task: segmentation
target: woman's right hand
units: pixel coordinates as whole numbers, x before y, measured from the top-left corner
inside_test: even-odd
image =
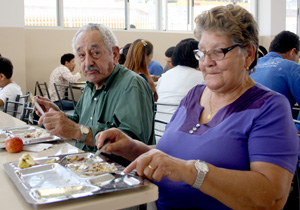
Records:
[[[95,137],[96,143],[97,148],[99,149],[104,145],[105,141],[110,141],[111,143],[106,147],[105,152],[109,154],[113,153],[116,155],[121,156],[125,158],[130,161],[132,161],[141,154],[149,150],[150,149],[148,146],[141,142],[137,140],[135,140],[128,136],[117,128],[112,128],[98,133]]]

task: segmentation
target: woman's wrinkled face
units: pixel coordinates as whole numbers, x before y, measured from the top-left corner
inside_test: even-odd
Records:
[[[238,46],[227,52],[223,58],[219,60],[213,60],[210,52],[214,52],[213,50],[220,52],[220,49],[227,48],[235,45],[234,44],[233,41],[228,37],[219,33],[208,31],[204,31],[201,36],[199,43],[199,50],[205,53],[209,51],[208,56],[206,53],[203,61],[199,61],[199,66],[203,74],[207,87],[213,91],[225,93],[241,85],[244,80],[248,74],[246,71],[245,56],[242,52],[239,46]]]
[[[84,31],[79,34],[76,40],[76,45],[75,43],[76,51],[76,56],[82,72],[89,82],[91,82],[95,84],[97,88],[101,86],[110,75],[113,71],[114,67],[118,62],[119,52],[119,47],[113,47],[111,54],[104,43],[104,42],[100,32],[96,30],[91,30],[89,31]]]

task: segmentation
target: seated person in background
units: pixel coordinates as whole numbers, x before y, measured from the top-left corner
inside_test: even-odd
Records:
[[[129,48],[131,45],[131,43],[126,44],[123,48],[120,49],[120,53],[119,62],[118,60],[119,64],[124,65],[127,55]]]
[[[15,101],[17,96],[18,95],[23,96],[22,92],[21,87],[12,80],[13,71],[13,67],[12,62],[8,59],[4,57],[0,56],[0,111],[3,111],[4,105],[7,97],[10,101]],[[11,111],[14,110],[14,104],[9,104],[7,108],[8,114],[11,114]]]
[[[136,39],[132,44],[129,49],[126,60],[124,64],[124,66],[140,75],[142,77],[147,81],[153,93],[155,101],[157,100],[157,95],[155,85],[153,80],[151,77],[147,67],[151,61],[153,56],[153,46],[151,42],[147,40],[140,39]]]
[[[175,66],[172,65],[172,58],[173,52],[175,48],[176,47],[171,47],[169,48],[165,51],[165,56],[166,64],[164,68],[163,73],[164,73]],[[150,75],[152,78],[154,82],[158,81],[158,80],[161,76],[162,75],[155,76],[157,75]]]
[[[249,72],[255,65],[257,60],[258,34],[257,24],[251,14],[245,9],[237,5],[216,6],[196,17],[196,21],[194,34],[199,40],[199,49],[196,53],[206,84],[194,87],[181,102],[166,130],[156,147],[146,145],[127,136],[117,129],[113,128],[100,133],[96,137],[96,145],[100,149],[106,139],[113,142],[105,148],[106,153],[112,152],[133,161],[123,172],[128,173],[135,168],[138,174],[152,180],[159,187],[159,197],[156,202],[158,210],[169,209],[198,209],[207,210],[250,209],[283,209],[290,191],[292,178],[298,161],[299,147],[299,141],[292,117],[289,103],[286,97],[261,85],[254,82],[249,76]]]
[[[165,51],[165,56],[166,64],[164,68],[163,73],[164,73],[170,69],[174,67],[172,63],[172,57],[175,47],[176,46],[173,46],[169,48]]]
[[[269,53],[263,57],[259,59],[254,72],[251,77],[254,81],[263,85],[269,88],[286,96],[290,103],[290,106],[293,107],[296,102],[300,105],[300,66],[298,63],[300,54],[299,50],[300,46],[299,36],[289,31],[283,31],[276,35],[272,41],[269,48]],[[293,119],[296,119],[298,113],[296,113]],[[298,130],[300,131],[300,126],[296,125],[299,126]]]
[[[45,110],[45,114],[40,117],[39,124],[43,124],[46,129],[52,134],[67,139],[75,139],[77,147],[85,151],[96,152],[96,148],[94,138],[97,133],[111,127],[116,127],[126,133],[130,136],[150,145],[154,143],[154,101],[152,93],[146,81],[137,74],[121,65],[118,64],[119,52],[117,40],[111,29],[101,24],[95,24],[89,23],[78,30],[73,39],[73,49],[83,74],[88,79],[81,97],[78,102],[73,116],[67,116],[53,103],[49,100],[41,96],[36,97],[37,101]]]
[[[163,72],[163,68],[159,62],[152,60],[152,59],[151,57],[151,62],[148,66],[150,76],[151,75],[160,76]],[[152,56],[153,58],[153,53]]]
[[[264,46],[260,45],[259,44],[258,53],[258,58],[260,58],[266,55],[268,52]]]
[[[195,57],[193,51],[194,50],[198,49],[198,44],[199,42],[194,39],[190,38],[191,39],[185,39],[179,42],[174,50],[172,58],[172,63],[175,67],[163,74],[159,80],[156,88],[158,96],[157,103],[170,104],[179,104],[182,99],[189,91],[192,88],[198,84],[204,84],[204,81],[202,73],[199,69],[199,62]],[[157,105],[157,111],[156,118],[164,121],[169,122],[171,118],[172,114],[163,114],[158,112],[174,113],[178,107],[172,106]]]
[[[75,62],[75,56],[70,53],[62,55],[61,60],[60,59],[61,64],[60,66],[53,70],[50,76],[49,85],[49,92],[51,100],[61,109],[59,101],[57,94],[55,90],[54,83],[58,85],[63,85],[61,84],[68,85],[69,83],[73,83],[77,81],[78,81],[81,77],[80,71],[73,75],[72,73],[74,70],[76,65]],[[70,110],[74,109],[73,104],[71,100],[64,100],[63,96],[65,95],[66,88],[58,86],[57,87],[58,91],[62,100],[63,110]]]

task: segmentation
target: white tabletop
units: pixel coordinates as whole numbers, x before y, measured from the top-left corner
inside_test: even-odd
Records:
[[[28,204],[4,170],[2,165],[7,162],[18,161],[20,156],[26,152],[14,153],[9,153],[4,149],[0,149],[0,163],[1,167],[0,172],[0,209],[9,209],[13,210],[18,209],[53,209],[55,210],[62,209],[66,210],[71,209],[86,209],[90,210],[95,209],[103,209],[107,210],[112,209],[120,209],[138,205],[154,201],[158,199],[158,189],[156,185],[152,184],[143,187],[122,191],[98,195],[55,203],[35,206]],[[53,155],[65,154],[83,152],[65,141],[61,141],[57,143],[54,143],[52,148],[38,153],[34,152],[27,152],[34,158],[43,157]],[[26,125],[25,123],[0,111],[0,128]]]

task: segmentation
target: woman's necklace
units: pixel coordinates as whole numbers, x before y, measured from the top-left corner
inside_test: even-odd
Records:
[[[209,115],[208,113],[207,118],[209,121],[212,117],[214,113],[215,114],[217,110],[213,111],[212,110],[212,105],[211,101],[212,97],[212,92],[211,92],[209,100]]]

